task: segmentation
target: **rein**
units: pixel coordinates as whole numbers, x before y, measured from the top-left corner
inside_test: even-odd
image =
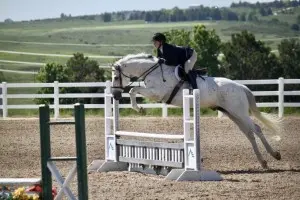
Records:
[[[132,77],[128,76],[122,72],[120,64],[116,66],[113,68],[119,72],[119,76],[120,86],[118,87],[113,87],[111,88],[125,89],[126,87],[130,87],[134,82],[134,81],[138,80],[142,77],[143,77],[142,81],[144,81],[147,76],[160,66],[161,67],[162,75],[164,82],[165,82],[164,76],[163,73],[162,66],[158,63],[157,63],[151,67],[144,72],[138,77]],[[131,83],[125,87],[123,87],[122,79],[122,75],[126,77],[127,78],[129,78],[132,83]]]
[[[119,65],[112,66],[114,67],[114,70],[116,70],[119,72],[119,76],[118,77],[120,82],[120,86],[118,87],[111,87],[113,88],[125,90],[128,86],[129,87],[136,81],[143,77],[142,81],[144,81],[147,76],[159,67],[160,67],[162,76],[163,82],[166,82],[161,64],[157,63],[155,64],[140,75],[141,76],[135,77],[131,77],[125,74],[124,73],[121,69],[121,66]],[[184,83],[184,80],[182,79],[177,83],[168,99],[167,99],[166,103],[169,104],[171,103],[174,97],[177,93]],[[128,85],[124,87],[123,86],[122,76],[123,76],[130,79],[131,83]]]

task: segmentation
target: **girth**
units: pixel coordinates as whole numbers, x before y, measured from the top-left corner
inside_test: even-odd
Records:
[[[173,90],[169,98],[166,102],[166,104],[170,104],[177,93],[182,86],[185,81],[184,80],[180,80],[176,85]]]

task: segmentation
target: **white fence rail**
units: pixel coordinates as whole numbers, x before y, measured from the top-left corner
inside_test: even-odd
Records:
[[[73,108],[73,104],[60,104],[58,99],[65,98],[104,98],[104,93],[65,93],[63,94],[59,93],[59,89],[63,87],[87,87],[85,88],[94,87],[105,88],[107,83],[103,82],[60,83],[56,81],[53,83],[7,83],[3,82],[0,86],[0,111],[2,111],[2,117],[5,118],[8,116],[8,109],[38,109],[38,105],[34,104],[27,105],[25,104],[14,105],[8,104],[8,99],[30,99],[37,98],[54,99],[54,101],[50,108],[54,109],[54,117],[59,118],[60,109]],[[284,96],[293,96],[300,95],[300,91],[285,91],[283,87],[287,84],[300,84],[300,79],[288,79],[278,78],[280,79],[258,80],[236,80],[236,82],[247,85],[278,85],[278,89],[275,91],[253,91],[255,96],[278,96],[278,102],[258,102],[257,105],[259,107],[278,107],[278,116],[282,118],[284,111],[284,107],[300,107],[300,103],[284,103]],[[45,88],[47,87],[54,88],[54,94],[12,94],[8,93],[8,89],[13,88]],[[161,108],[163,117],[168,117],[168,109],[175,106],[168,105],[161,103],[141,104],[145,108]],[[105,104],[86,104],[85,107],[87,109],[103,109]],[[131,108],[131,104],[120,104],[120,108]],[[123,94],[123,97],[129,97],[129,94]],[[136,83],[132,85],[137,85],[140,83]],[[137,97],[142,97],[141,95],[137,95]]]

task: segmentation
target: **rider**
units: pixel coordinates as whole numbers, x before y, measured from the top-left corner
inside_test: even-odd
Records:
[[[195,50],[189,47],[184,47],[172,45],[167,43],[165,35],[162,33],[155,33],[153,37],[152,36],[152,41],[154,45],[157,50],[157,56],[159,59],[159,63],[161,64],[163,63],[167,65],[176,66],[181,65],[179,66],[183,67],[185,72],[188,76],[188,80],[194,89],[198,87],[195,81],[189,71],[192,70],[197,60],[197,54]]]

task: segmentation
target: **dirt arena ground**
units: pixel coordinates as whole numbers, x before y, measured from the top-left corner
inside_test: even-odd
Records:
[[[248,140],[228,118],[202,117],[201,122],[201,144],[204,155],[204,167],[210,169],[219,171],[224,179],[220,182],[183,182],[165,181],[163,176],[148,175],[137,173],[122,172],[94,173],[89,174],[89,199],[97,200],[108,199],[168,199],[173,200],[182,199],[290,199],[300,200],[300,119],[295,117],[286,117],[284,123],[284,131],[281,135],[282,139],[280,142],[273,141],[268,133],[267,138],[275,149],[279,149],[282,155],[282,161],[277,161],[268,155],[260,143],[260,148],[269,165],[270,170],[263,170],[257,160]],[[11,119],[7,120],[0,120],[0,177],[40,177],[39,123],[37,119]],[[182,127],[182,118],[121,118],[121,128],[125,130],[165,133],[172,132],[180,134]],[[90,163],[95,159],[104,159],[104,118],[86,118],[86,124],[88,163]],[[53,127],[52,146],[52,155],[57,156],[73,156],[75,151],[74,142],[74,128],[70,126]],[[73,163],[64,163],[58,165],[65,174]],[[76,192],[76,184],[71,184],[72,189]]]

